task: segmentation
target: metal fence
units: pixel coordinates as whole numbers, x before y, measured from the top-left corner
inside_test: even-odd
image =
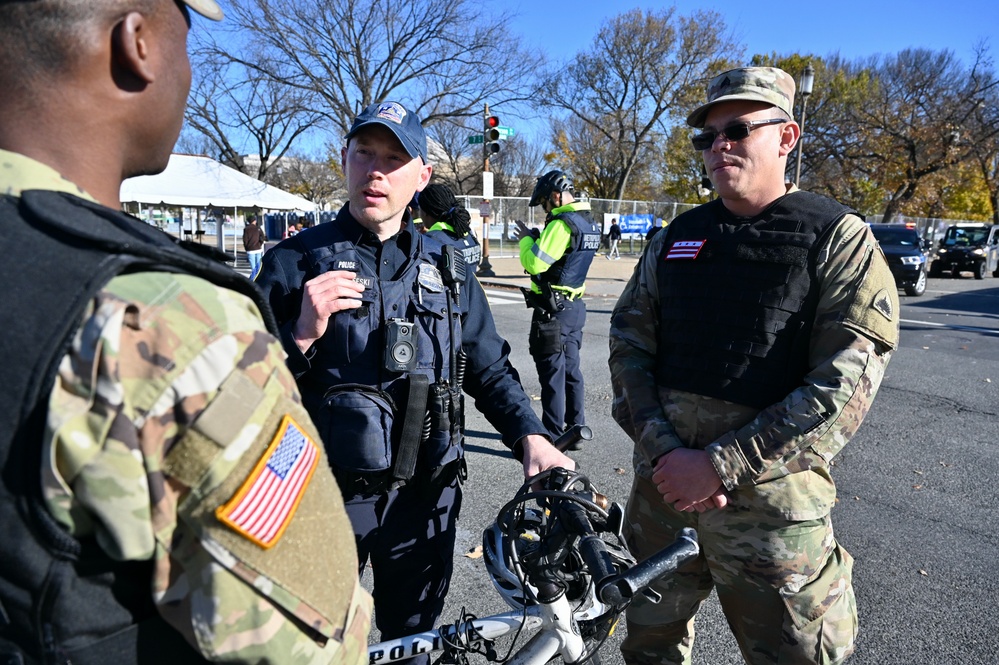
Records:
[[[516,228],[515,220],[522,220],[530,227],[542,227],[544,222],[544,213],[540,207],[528,207],[528,197],[496,197],[490,202],[488,234],[491,254],[498,257],[518,255],[518,245],[513,238]],[[611,216],[638,215],[651,215],[654,223],[661,224],[669,222],[680,214],[701,204],[656,201],[588,199],[593,217],[597,223],[602,224],[605,235],[609,224],[606,220]],[[909,223],[915,225],[922,237],[930,241],[934,249],[950,225],[962,223],[972,223],[967,220],[916,217],[899,215],[895,219],[896,223]],[[478,236],[483,236],[482,217],[479,212],[481,197],[469,196],[458,196],[472,215],[472,227]],[[645,247],[645,233],[625,233],[620,244],[621,250],[628,253],[641,252]],[[879,224],[884,215],[868,215],[866,221]]]
[[[480,208],[482,197],[470,196],[456,197],[470,211],[472,228],[478,237],[489,236],[490,254],[497,257],[517,256],[518,246],[514,236],[516,229],[516,220],[523,221],[528,227],[537,228],[543,226],[545,214],[540,206],[528,207],[529,197],[495,197],[489,202],[488,211]],[[605,235],[609,226],[608,216],[650,215],[652,223],[659,225],[667,223],[683,212],[699,205],[674,202],[594,199],[589,201],[594,220],[601,225]],[[620,246],[623,252],[642,251],[645,243],[645,229],[640,233],[624,233]],[[483,229],[483,217],[480,212],[488,212],[489,225],[487,231]]]

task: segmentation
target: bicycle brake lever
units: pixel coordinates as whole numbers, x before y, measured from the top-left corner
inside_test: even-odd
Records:
[[[662,595],[653,589],[647,587],[641,591],[642,595],[648,600],[654,604],[659,604],[662,600]]]
[[[613,533],[619,540],[623,542],[623,528],[625,520],[625,513],[623,507],[618,502],[614,502],[608,507],[607,530]]]

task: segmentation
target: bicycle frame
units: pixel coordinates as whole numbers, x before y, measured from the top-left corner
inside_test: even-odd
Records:
[[[584,652],[585,646],[576,621],[601,613],[601,608],[591,608],[575,616],[568,600],[564,596],[551,603],[528,606],[525,610],[474,619],[461,623],[456,630],[454,625],[447,625],[433,630],[368,646],[369,665],[383,665],[419,655],[443,651],[449,644],[473,645],[517,633],[539,631],[506,662],[515,665],[542,665],[558,654],[567,663],[577,662]]]
[[[631,600],[644,590],[651,597],[659,595],[646,591],[649,585],[699,554],[695,530],[683,529],[672,544],[638,564],[628,551],[622,535],[623,508],[599,494],[584,475],[557,467],[530,478],[500,511],[494,523],[483,531],[483,552],[486,569],[497,591],[515,611],[481,618],[465,613],[460,623],[441,626],[437,629],[368,646],[369,665],[383,665],[442,650],[463,664],[465,652],[479,653],[491,661],[500,661],[490,642],[514,634],[514,641],[502,662],[517,665],[544,665],[557,655],[566,663],[576,663],[594,656]],[[525,504],[537,501],[539,508],[524,508]],[[531,489],[542,480],[546,489]],[[602,540],[601,535],[613,536],[614,540]],[[520,634],[531,637],[521,644]]]

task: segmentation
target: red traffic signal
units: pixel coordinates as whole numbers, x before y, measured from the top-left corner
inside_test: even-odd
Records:
[[[500,122],[498,116],[488,116],[485,118],[484,139],[484,149],[487,157],[491,154],[497,154],[500,150],[500,144],[499,142],[501,135],[499,128]]]

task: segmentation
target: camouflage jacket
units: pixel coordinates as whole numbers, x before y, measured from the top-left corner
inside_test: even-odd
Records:
[[[658,303],[656,261],[668,233],[656,234],[613,311],[610,335],[610,368],[614,393],[613,416],[635,443],[635,473],[650,479],[657,458],[678,447],[705,448],[735,504],[789,519],[814,519],[828,514],[835,500],[835,487],[828,469],[831,460],[853,436],[869,409],[898,338],[898,298],[895,283],[882,252],[866,224],[859,217],[847,215],[837,223],[818,260],[819,302],[809,347],[809,369],[800,386],[783,400],[761,411],[742,405],[659,386],[655,381]]]
[[[150,272],[117,276],[91,301],[60,368],[49,402],[42,484],[46,504],[54,517],[75,537],[94,536],[111,559],[126,561],[154,560],[155,572],[149,587],[161,615],[208,659],[229,662],[361,664],[365,661],[371,599],[359,584],[353,535],[319,438],[302,405],[279,342],[266,332],[259,312],[249,299],[189,275]],[[302,482],[288,490],[292,501],[278,511],[273,530],[263,533],[239,520],[239,514],[289,440],[313,456],[299,456]],[[0,150],[0,193],[13,197],[28,189],[58,191],[91,198],[51,169],[20,155]]]

